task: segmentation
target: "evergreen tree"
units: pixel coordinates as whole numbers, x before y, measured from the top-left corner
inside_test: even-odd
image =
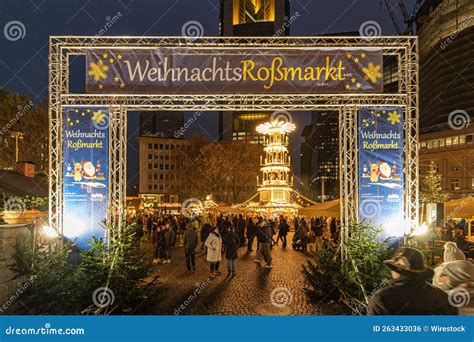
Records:
[[[428,173],[422,182],[421,196],[421,200],[422,204],[431,203],[443,203],[449,200],[449,194],[441,188],[441,177],[438,173],[433,162],[431,162],[429,168]]]

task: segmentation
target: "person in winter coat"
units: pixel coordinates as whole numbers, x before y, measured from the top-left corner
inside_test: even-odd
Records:
[[[187,272],[195,272],[195,250],[197,246],[197,235],[192,224],[188,223],[186,226],[186,230],[184,236],[184,247],[185,257]]]
[[[369,301],[368,310],[368,315],[457,315],[457,309],[449,304],[448,295],[444,292],[428,283],[433,278],[433,271],[425,264],[422,252],[414,248],[405,247],[399,249],[395,254],[393,258],[383,262],[391,269],[392,279],[388,286],[382,289]]]
[[[292,240],[294,249],[301,247],[301,250],[305,252],[307,251],[307,247],[309,239],[308,237],[309,233],[309,229],[308,228],[305,220],[303,219],[300,223],[298,229],[295,233]]]
[[[247,252],[248,254],[252,252],[253,250],[253,245],[256,234],[256,228],[253,220],[250,216],[247,221],[246,231],[247,243]]]
[[[459,260],[466,260],[466,257],[463,251],[456,247],[456,243],[452,242],[446,242],[444,246],[443,263],[438,266],[434,269],[433,285],[437,287],[441,287],[441,285],[438,281],[441,274],[444,268],[448,263]]]
[[[207,248],[207,259],[210,263],[210,278],[213,279],[222,273],[219,271],[219,267],[222,257],[222,247],[223,243],[222,240],[221,235],[218,228],[216,228],[210,234],[206,240],[205,245]]]
[[[153,221],[150,215],[149,215],[146,220],[146,231],[148,240],[150,240],[151,234],[152,234],[153,226]]]
[[[287,238],[286,238],[290,228],[286,220],[283,216],[280,216],[280,219],[278,229],[278,234],[276,242],[276,244],[277,246],[280,239],[281,239],[283,246],[283,248],[286,248],[287,244]]]
[[[433,279],[433,284],[438,284],[437,287],[446,292],[451,300],[451,305],[457,307],[460,315],[474,315],[474,289],[474,266],[471,262],[464,260],[457,260],[446,263],[443,268],[437,279]]]
[[[162,228],[163,227],[158,226],[154,231],[152,237],[152,242],[155,250],[153,263],[158,264],[164,256],[164,249],[165,243],[164,232]]]
[[[208,237],[212,230],[212,227],[210,223],[209,222],[205,222],[201,230],[200,236],[201,242],[201,246],[200,250],[203,251],[204,251],[205,245],[205,243]]]
[[[246,224],[245,220],[242,215],[243,214],[239,214],[238,221],[237,219],[237,224],[235,233],[237,233],[239,237],[240,244],[239,247],[243,247],[245,244],[245,230]]]
[[[176,235],[172,229],[169,223],[166,223],[165,234],[164,233],[165,241],[165,259],[162,263],[171,263],[171,258],[172,246],[175,245],[176,241]]]
[[[266,268],[273,268],[272,263],[271,251],[272,235],[272,230],[270,225],[268,221],[263,220],[257,232],[257,238],[260,243],[259,246],[257,257],[254,261],[260,264],[263,257],[266,263]]]
[[[236,261],[238,254],[238,249],[240,244],[239,237],[235,230],[233,226],[230,226],[224,240],[225,247],[225,251],[227,262],[227,268],[228,272],[227,276],[235,276],[236,272]]]
[[[324,218],[320,217],[319,217],[314,220],[312,225],[311,228],[312,235],[314,236],[315,240],[315,244],[316,250],[321,245],[323,237],[324,227]]]
[[[332,241],[336,241],[337,239],[337,221],[335,217],[333,217],[331,218],[330,227],[330,236]]]

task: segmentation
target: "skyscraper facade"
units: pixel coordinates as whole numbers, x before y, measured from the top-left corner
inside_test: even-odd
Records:
[[[220,36],[280,36],[289,35],[290,6],[288,0],[221,0],[220,5]],[[254,143],[262,143],[262,137],[256,133],[256,129],[257,125],[269,120],[271,112],[219,112],[219,140],[227,141],[236,140],[240,140],[250,137]]]

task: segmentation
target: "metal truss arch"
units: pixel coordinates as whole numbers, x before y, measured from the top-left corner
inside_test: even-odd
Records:
[[[348,238],[347,225],[358,217],[357,196],[357,108],[376,106],[402,106],[406,112],[405,129],[406,182],[405,195],[405,217],[412,227],[418,223],[418,63],[417,38],[412,36],[375,37],[204,37],[191,40],[181,37],[107,37],[85,36],[51,36],[49,50],[49,115],[50,123],[49,218],[51,226],[62,231],[62,106],[107,106],[110,110],[110,197],[109,224],[118,225],[123,221],[125,214],[126,170],[126,114],[128,110],[213,111],[326,110],[339,111],[340,125],[340,146],[339,150],[340,164],[341,216],[343,224],[342,241]],[[69,69],[71,56],[84,56],[88,49],[109,48],[129,49],[158,47],[181,48],[186,47],[198,52],[210,48],[230,49],[241,48],[264,54],[271,49],[295,49],[321,47],[346,48],[373,48],[382,49],[384,56],[395,56],[398,61],[398,90],[394,93],[372,94],[279,94],[275,95],[253,94],[214,94],[171,95],[159,94],[142,95],[134,94],[110,94],[98,95],[71,93],[69,87],[70,78]]]

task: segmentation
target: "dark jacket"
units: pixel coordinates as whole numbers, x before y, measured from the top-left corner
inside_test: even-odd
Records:
[[[239,217],[237,223],[237,230],[239,234],[239,235],[243,235],[245,230],[245,226],[246,224],[244,219],[242,218],[244,217]]]
[[[212,230],[212,228],[210,224],[209,223],[205,223],[202,228],[201,231],[200,236],[201,234],[201,241],[206,241],[206,240],[210,234]]]
[[[153,222],[151,218],[152,217],[148,217],[146,221],[146,227],[148,231],[151,231],[152,230]]]
[[[172,229],[168,229],[165,234],[165,242],[167,247],[173,246],[175,244],[176,240],[176,236],[173,230]]]
[[[457,309],[449,304],[448,299],[448,295],[443,291],[434,287],[425,281],[421,280],[415,280],[401,275],[400,278],[391,281],[387,287],[379,291],[369,302],[368,311],[368,315],[458,315]]]
[[[279,235],[282,236],[286,236],[288,233],[290,228],[286,221],[287,220],[282,220],[279,225]]]
[[[319,218],[314,221],[313,222],[311,229],[313,232],[315,236],[322,236],[323,234],[323,223]]]
[[[193,252],[196,248],[197,244],[197,233],[193,230],[191,226],[189,225],[186,230],[184,234],[184,247],[185,253],[189,254]]]
[[[158,249],[164,247],[165,241],[165,234],[163,230],[157,231],[159,230],[155,230],[152,237],[152,241],[155,248]]]
[[[247,223],[246,231],[246,235],[248,239],[255,237],[256,233],[256,228],[254,223],[252,219],[249,219]]]
[[[260,243],[271,243],[273,234],[272,230],[269,224],[267,224],[262,227],[259,228],[257,234],[257,238]]]
[[[224,239],[225,249],[226,258],[229,259],[237,259],[237,253],[240,241],[239,237],[236,233],[231,231],[227,233]]]

